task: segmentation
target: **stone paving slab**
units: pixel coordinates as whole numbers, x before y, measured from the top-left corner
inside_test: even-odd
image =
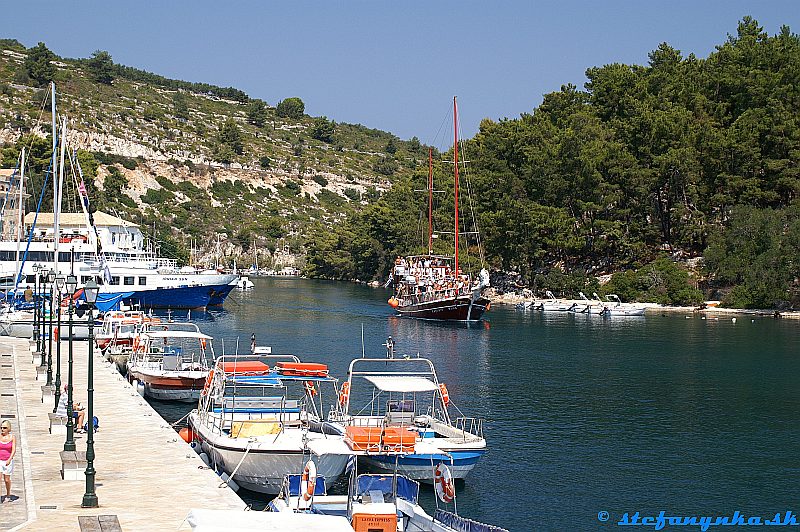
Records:
[[[100,506],[96,509],[84,509],[80,507],[85,489],[85,481],[65,481],[61,479],[61,453],[65,436],[49,434],[49,416],[55,404],[42,404],[41,382],[36,380],[36,366],[32,364],[28,340],[0,336],[0,415],[9,416],[19,445],[12,482],[12,492],[21,496],[18,500],[0,505],[0,529],[55,530],[79,530],[78,516],[117,515],[123,531],[189,530],[184,520],[191,508],[222,509],[244,509],[246,505],[231,489],[222,486],[219,477],[205,466],[196,454],[158,414],[100,354],[99,350],[94,349],[94,413],[99,419],[100,430],[95,434],[96,491]],[[74,342],[74,399],[86,405],[88,343]],[[67,341],[62,341],[62,383],[67,379]],[[86,434],[75,434],[76,451],[86,451]]]

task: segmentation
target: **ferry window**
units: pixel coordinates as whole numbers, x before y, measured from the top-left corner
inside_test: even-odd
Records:
[[[113,276],[109,284],[112,285],[119,285],[120,283],[120,278],[117,276]]]
[[[141,285],[146,285],[146,277],[144,276],[140,276],[138,280],[138,284]]]
[[[87,283],[93,277],[89,276],[81,276],[81,283]]]
[[[124,285],[134,285],[134,277],[132,276],[128,276],[124,277]]]

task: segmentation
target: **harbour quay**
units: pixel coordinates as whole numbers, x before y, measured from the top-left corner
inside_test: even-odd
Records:
[[[192,508],[244,510],[246,505],[198,456],[99,352],[94,348],[93,411],[98,420],[98,429],[94,436],[95,491],[98,501],[98,508],[83,508],[82,503],[87,486],[84,472],[64,461],[65,430],[57,420],[51,428],[55,399],[45,385],[47,375],[38,369],[41,359],[34,356],[28,339],[0,337],[0,415],[11,422],[17,445],[12,482],[12,498],[0,504],[0,530],[191,530],[185,519]],[[88,343],[74,341],[73,400],[87,406]],[[63,340],[61,344],[60,382],[67,383],[69,341]],[[74,435],[76,453],[86,453],[87,433],[78,433]],[[57,357],[54,345],[52,378],[55,382]]]

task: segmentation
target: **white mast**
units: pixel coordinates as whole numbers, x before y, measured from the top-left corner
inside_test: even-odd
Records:
[[[51,103],[52,125],[52,147],[53,151],[51,167],[51,175],[53,183],[53,222],[54,232],[53,236],[54,242],[53,250],[54,254],[53,263],[54,271],[58,269],[58,259],[57,210],[58,206],[57,163],[57,143],[58,141],[56,115],[56,94],[55,83],[51,81]],[[63,148],[61,160],[63,168]]]
[[[24,170],[26,162],[26,151],[23,146],[21,156],[19,198],[17,208],[18,212],[17,215],[16,238],[17,242],[16,251],[15,276],[15,289],[17,288],[19,280],[20,266],[20,246],[24,231],[22,226],[23,220],[24,202]]]
[[[65,166],[66,132],[67,134],[67,121],[65,117],[62,123],[62,132],[60,140],[61,146],[59,176],[57,184],[54,179],[54,186],[56,190],[54,205],[54,235],[55,271],[58,276],[60,274],[58,257],[60,237],[60,219]]]

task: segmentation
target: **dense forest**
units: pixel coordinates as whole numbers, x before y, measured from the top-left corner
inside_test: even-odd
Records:
[[[495,269],[519,272],[529,287],[564,291],[595,287],[600,274],[615,274],[603,289],[630,299],[649,299],[666,303],[696,303],[708,296],[723,296],[723,304],[736,307],[781,308],[800,304],[800,166],[800,38],[784,26],[777,35],[769,36],[752,17],[744,17],[735,33],[705,59],[683,54],[665,42],[649,54],[648,66],[613,64],[587,69],[583,91],[571,84],[545,96],[540,106],[516,119],[484,120],[477,135],[463,144],[470,157],[470,181],[488,264]],[[427,211],[427,196],[414,191],[427,188],[427,164],[332,231],[321,229],[310,237],[307,274],[332,278],[384,278],[395,255],[421,251],[420,214]],[[447,201],[441,201],[435,216],[448,221]],[[697,265],[689,275],[686,264]]]

